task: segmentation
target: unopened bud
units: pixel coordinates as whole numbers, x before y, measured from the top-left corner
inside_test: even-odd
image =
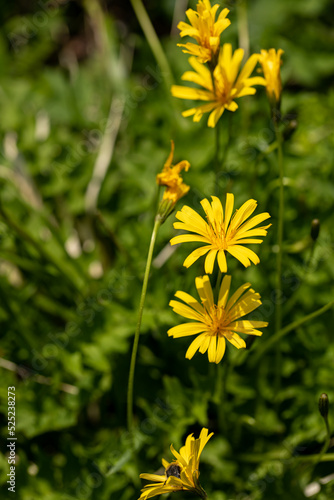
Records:
[[[310,230],[311,238],[314,240],[312,241],[316,241],[319,235],[320,229],[320,221],[317,219],[313,219],[311,223],[311,232]]]
[[[324,393],[320,396],[319,401],[319,411],[321,415],[324,419],[327,419],[328,415],[329,406],[329,402],[328,397],[326,393]]]

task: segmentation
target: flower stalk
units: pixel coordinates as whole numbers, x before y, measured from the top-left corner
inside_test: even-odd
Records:
[[[320,462],[323,456],[327,451],[329,447],[331,438],[331,434],[330,427],[328,419],[329,404],[329,400],[327,395],[328,394],[324,393],[320,396],[319,401],[319,410],[322,417],[324,421],[326,429],[326,437],[324,445],[320,453],[315,462],[315,465]]]
[[[133,395],[134,377],[137,354],[139,341],[140,331],[144,307],[150,270],[151,268],[153,253],[158,231],[162,222],[161,216],[157,216],[155,220],[150,243],[146,264],[141,295],[138,312],[138,316],[133,345],[130,365],[127,396],[127,422],[129,431],[133,430]]]
[[[279,125],[275,119],[274,121],[275,131],[277,142],[277,151],[279,175],[279,198],[278,217],[277,240],[278,250],[277,255],[276,298],[275,332],[280,331],[282,326],[282,273],[283,243],[284,217],[284,177],[283,162],[282,141],[282,137]],[[279,346],[276,352],[276,391],[278,392],[280,386],[282,354]]]
[[[159,204],[155,218],[146,264],[138,312],[138,316],[133,345],[130,365],[127,396],[127,418],[128,430],[132,432],[133,426],[133,395],[134,377],[141,325],[146,295],[149,276],[152,262],[154,248],[159,228],[165,221],[172,212],[178,200],[189,191],[189,187],[183,181],[181,174],[182,170],[188,171],[190,167],[189,161],[184,160],[174,165],[172,164],[174,152],[174,142],[171,140],[171,150],[162,170],[156,177],[156,181],[159,186],[164,186],[165,190],[162,199]]]

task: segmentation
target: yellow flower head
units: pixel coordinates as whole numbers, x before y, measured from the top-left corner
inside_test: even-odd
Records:
[[[280,48],[276,53],[276,49],[269,49],[269,51],[265,50],[261,50],[261,54],[259,57],[259,61],[262,67],[266,84],[266,90],[268,98],[272,106],[278,107],[280,102],[282,87],[280,71],[281,61],[281,55],[285,52]]]
[[[200,0],[197,6],[197,11],[189,9],[185,12],[191,24],[180,22],[178,25],[181,37],[189,36],[195,39],[198,45],[193,43],[179,44],[177,45],[184,48],[183,52],[196,56],[200,62],[204,63],[212,60],[218,53],[220,45],[220,34],[232,23],[226,17],[230,11],[225,7],[219,15],[217,21],[215,19],[219,5],[215,4],[212,8],[209,0]]]
[[[252,85],[266,85],[266,80],[262,77],[250,77],[258,61],[259,55],[254,53],[247,61],[238,75],[244,53],[243,49],[237,49],[232,55],[232,48],[231,44],[224,44],[219,55],[218,63],[213,72],[213,82],[210,70],[202,64],[194,57],[189,58],[189,62],[195,71],[188,71],[182,75],[182,79],[199,85],[203,88],[202,89],[173,85],[171,89],[172,95],[179,98],[185,99],[206,101],[207,103],[183,112],[182,115],[186,117],[193,116],[193,122],[199,122],[204,113],[210,112],[208,123],[208,127],[215,127],[218,121],[225,109],[234,112],[238,107],[235,99],[248,95],[252,95],[256,93],[256,89]]]
[[[260,295],[250,288],[251,283],[245,283],[228,299],[231,281],[231,276],[225,275],[219,291],[218,304],[214,303],[213,291],[208,276],[197,277],[195,282],[201,303],[185,292],[179,291],[174,295],[185,303],[173,300],[169,304],[177,314],[193,320],[192,322],[179,325],[172,328],[168,331],[168,335],[176,338],[199,334],[190,345],[186,353],[186,358],[191,359],[198,350],[203,354],[207,351],[209,362],[219,363],[224,356],[227,340],[238,349],[246,347],[245,342],[237,333],[261,336],[262,332],[256,329],[266,327],[269,323],[261,321],[238,320],[242,317],[251,312],[261,305]]]
[[[199,464],[200,456],[206,444],[214,433],[208,434],[208,429],[203,428],[200,434],[199,438],[195,439],[192,434],[187,437],[185,445],[177,452],[171,444],[171,451],[176,459],[170,463],[162,458],[162,463],[165,469],[165,475],[149,474],[140,474],[140,477],[156,483],[157,484],[147,484],[141,493],[140,499],[145,500],[154,496],[166,493],[184,490],[199,494],[204,492],[199,483]]]
[[[188,171],[190,167],[190,163],[188,161],[184,160],[173,166],[172,164],[174,152],[174,143],[175,142],[171,141],[171,151],[161,173],[157,174],[157,184],[163,186],[167,186],[163,196],[162,201],[167,200],[171,200],[175,206],[177,201],[189,191],[190,187],[184,183],[180,173],[183,170]]]
[[[270,225],[255,228],[258,224],[271,217],[268,213],[262,213],[247,220],[257,207],[257,202],[252,199],[247,201],[232,215],[234,203],[234,195],[229,192],[226,196],[225,215],[219,198],[212,196],[212,204],[206,199],[202,200],[201,204],[206,214],[207,222],[192,208],[185,206],[175,216],[180,222],[174,222],[174,228],[189,232],[193,234],[182,234],[175,237],[170,241],[171,245],[187,242],[199,242],[207,244],[195,250],[184,261],[183,265],[188,268],[200,257],[207,254],[205,261],[205,272],[209,274],[213,272],[214,263],[217,256],[219,268],[223,273],[227,272],[226,251],[237,259],[246,267],[250,266],[251,262],[258,265],[260,258],[244,244],[260,243],[264,241],[253,237],[264,237],[267,233],[267,229]]]

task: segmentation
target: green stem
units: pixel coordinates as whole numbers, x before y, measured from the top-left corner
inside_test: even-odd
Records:
[[[222,280],[222,273],[219,267],[215,288],[215,296],[218,304],[219,293]]]
[[[207,500],[208,497],[207,496],[206,492],[202,489],[200,496],[202,499],[203,500]]]
[[[252,197],[254,196],[255,186],[257,180],[258,172],[258,167],[264,158],[274,151],[277,147],[277,143],[275,140],[273,143],[268,146],[266,150],[262,152],[256,157],[252,167],[250,170],[251,172],[250,189],[250,193]]]
[[[280,186],[279,193],[279,212],[278,223],[277,242],[278,246],[277,261],[276,295],[276,307],[275,328],[275,332],[280,331],[282,326],[282,257],[283,235],[284,213],[284,180],[283,163],[282,140],[281,134],[277,120],[274,120],[275,131],[277,141],[278,161]],[[282,353],[280,347],[278,347],[276,353],[276,368],[275,389],[277,395],[279,392],[281,381],[281,375]]]
[[[315,461],[315,466],[321,461],[323,457],[326,453],[328,449],[330,444],[331,436],[330,428],[328,420],[328,416],[325,418],[324,418],[326,429],[326,439],[323,447],[320,453]]]
[[[284,308],[284,314],[286,315],[290,312],[297,302],[300,296],[300,295],[303,291],[305,280],[306,275],[310,272],[311,267],[315,249],[316,241],[313,241],[310,255],[303,269],[303,272],[300,278],[299,287],[293,295],[289,299],[286,304]]]
[[[215,128],[215,156],[214,160],[215,168],[215,194],[217,197],[218,193],[219,189],[218,190],[219,185],[219,181],[220,163],[219,157],[220,155],[220,123],[219,120]]]
[[[144,33],[148,43],[157,62],[160,68],[168,90],[168,93],[173,82],[172,75],[169,64],[161,44],[145,8],[141,0],[130,0],[133,8],[137,17],[139,23]]]
[[[222,157],[221,158],[221,127],[220,122],[219,120],[215,128],[216,135],[215,133],[216,140],[215,143],[215,195],[218,196],[219,194],[219,184],[220,174],[223,173],[224,168],[228,154],[229,148],[231,144],[232,130],[232,121],[233,113],[229,113],[228,122],[226,142],[224,148]],[[225,191],[227,192],[229,191],[228,186]]]
[[[283,235],[284,213],[284,183],[283,162],[282,143],[282,139],[278,124],[275,121],[275,131],[277,139],[278,160],[279,172],[280,187],[279,192],[279,215],[278,222],[277,243],[278,247],[277,260],[277,275],[276,284],[277,288],[276,293],[276,298],[277,302],[276,307],[276,317],[275,321],[276,331],[280,331],[282,320],[281,310],[282,310],[281,298],[282,292],[282,255]]]
[[[231,111],[228,116],[228,127],[226,143],[225,145],[224,152],[220,167],[222,172],[224,167],[227,159],[229,149],[231,145],[232,139],[232,130],[233,114]],[[230,176],[226,185],[226,193],[230,192],[232,185],[232,181]]]
[[[226,401],[226,389],[227,379],[229,368],[228,360],[226,359],[225,361],[218,364],[216,374],[216,378],[215,391],[212,400],[217,406],[218,421],[219,429],[220,427],[225,434],[227,433],[226,407],[225,409]]]
[[[138,313],[138,317],[133,346],[130,365],[128,386],[127,399],[127,416],[128,430],[131,431],[133,427],[133,391],[135,367],[138,348],[141,324],[145,300],[149,276],[152,260],[154,248],[158,230],[161,224],[161,219],[156,217],[152,233],[146,264],[141,295]]]
[[[249,56],[249,31],[248,27],[247,4],[247,0],[243,0],[237,3],[237,21],[238,29],[239,47],[244,50],[244,55],[246,61]]]
[[[334,300],[324,306],[308,315],[301,318],[288,325],[277,332],[265,343],[259,346],[252,360],[252,365],[257,364],[262,355],[283,337],[291,331],[295,330],[303,324],[311,320],[324,313],[332,307],[334,306]]]

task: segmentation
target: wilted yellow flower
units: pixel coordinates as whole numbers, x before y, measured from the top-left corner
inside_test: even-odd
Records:
[[[269,101],[272,106],[279,107],[280,99],[281,97],[282,87],[280,70],[281,62],[281,56],[284,52],[281,48],[277,51],[273,48],[268,50],[261,50],[261,54],[259,57],[259,61],[262,67],[266,84],[266,90]]]
[[[174,152],[174,141],[171,141],[171,151],[161,173],[157,174],[157,184],[163,186],[167,186],[163,196],[163,200],[171,200],[174,204],[183,196],[189,191],[190,187],[184,183],[180,173],[183,170],[188,171],[190,167],[190,163],[188,161],[184,160],[180,162],[175,165],[172,165],[173,158]]]
[[[169,304],[177,314],[179,314],[194,321],[173,327],[168,331],[168,335],[176,338],[199,334],[189,347],[186,353],[186,358],[191,359],[198,350],[203,354],[207,351],[209,362],[219,363],[224,356],[227,340],[238,349],[246,347],[245,342],[237,333],[259,336],[263,333],[256,328],[266,327],[269,323],[261,321],[238,320],[242,317],[251,312],[261,305],[260,295],[250,288],[251,283],[245,283],[228,299],[231,281],[231,276],[225,275],[219,291],[218,303],[215,305],[211,284],[208,276],[197,277],[195,282],[201,303],[185,292],[179,291],[174,295],[186,304],[173,300]]]
[[[176,459],[170,463],[162,458],[162,463],[165,469],[165,475],[151,474],[140,474],[140,477],[156,483],[157,484],[147,484],[141,493],[140,499],[145,500],[154,496],[166,493],[180,491],[190,491],[197,494],[202,497],[205,493],[199,482],[199,464],[200,456],[206,444],[214,433],[208,434],[208,429],[203,428],[200,434],[199,438],[195,439],[192,434],[187,437],[185,445],[177,452],[171,444],[171,451]]]
[[[256,89],[252,85],[266,85],[266,81],[262,76],[250,77],[258,61],[259,55],[255,54],[248,59],[238,76],[238,74],[244,53],[243,49],[237,49],[232,55],[232,48],[231,44],[224,44],[219,54],[218,63],[213,72],[213,82],[211,72],[206,66],[202,64],[194,57],[189,58],[189,62],[195,71],[188,71],[183,74],[182,79],[199,85],[204,88],[202,89],[173,85],[171,89],[172,95],[179,98],[185,99],[207,101],[207,103],[183,112],[182,115],[186,117],[194,115],[193,122],[199,122],[204,113],[210,112],[208,123],[208,127],[215,127],[218,121],[225,109],[234,112],[238,107],[235,99],[248,95],[252,95],[256,93]]]
[[[188,36],[192,37],[197,41],[198,45],[193,43],[179,44],[177,46],[184,47],[183,52],[196,56],[200,62],[204,63],[209,61],[218,54],[220,43],[220,34],[232,23],[226,17],[230,11],[225,7],[219,15],[217,21],[215,19],[219,5],[215,4],[212,8],[209,0],[200,0],[197,6],[197,12],[190,8],[185,12],[191,24],[180,22],[178,25],[181,37]]]
[[[157,218],[163,223],[172,212],[177,201],[189,191],[190,187],[184,183],[180,174],[182,170],[188,171],[190,167],[190,163],[188,161],[184,160],[172,166],[174,151],[174,142],[171,140],[171,151],[161,173],[156,176],[157,184],[166,187],[158,209]]]
[[[268,234],[266,230],[270,225],[255,228],[258,224],[271,217],[268,212],[257,215],[246,221],[255,210],[258,203],[252,199],[247,201],[232,215],[234,204],[234,196],[231,192],[226,194],[225,217],[220,199],[212,195],[212,204],[206,198],[200,202],[206,214],[207,222],[192,208],[185,206],[175,216],[180,222],[174,222],[174,228],[193,233],[179,235],[171,239],[171,245],[187,242],[200,242],[208,244],[193,251],[182,264],[188,268],[200,257],[208,253],[205,260],[205,272],[209,274],[213,272],[216,256],[221,273],[227,272],[226,251],[237,259],[247,268],[251,263],[258,264],[261,260],[253,251],[242,245],[262,242],[264,240],[253,238],[258,236],[262,237]]]

